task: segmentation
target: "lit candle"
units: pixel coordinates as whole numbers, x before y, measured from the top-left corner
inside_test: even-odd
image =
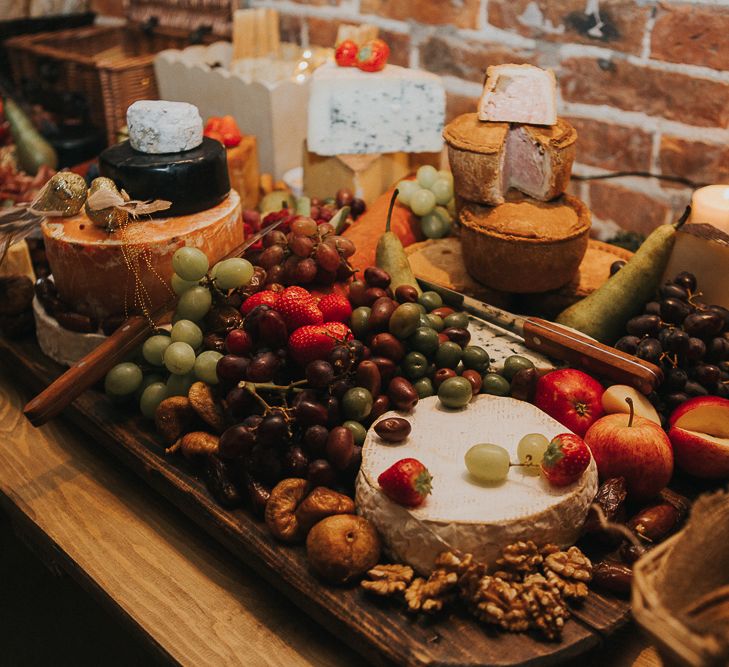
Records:
[[[693,193],[691,205],[692,209],[690,222],[710,224],[724,232],[729,234],[729,184],[707,186],[697,190]]]

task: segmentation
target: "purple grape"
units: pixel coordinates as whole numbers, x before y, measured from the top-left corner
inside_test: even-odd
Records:
[[[652,336],[658,334],[661,328],[661,318],[657,315],[640,315],[629,319],[625,327],[629,335],[642,336],[648,335]]]
[[[683,288],[692,292],[695,292],[697,286],[697,282],[696,278],[692,273],[684,271],[676,275],[677,276],[673,279],[673,283]]]
[[[657,339],[648,337],[642,340],[639,344],[635,355],[646,361],[657,364],[663,351],[660,343]]]
[[[640,342],[640,338],[632,335],[628,335],[621,338],[615,343],[615,348],[627,354],[635,355],[638,345]]]

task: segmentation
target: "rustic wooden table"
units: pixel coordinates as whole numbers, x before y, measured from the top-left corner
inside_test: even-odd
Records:
[[[187,665],[362,665],[366,662],[250,571],[106,453],[95,448],[93,442],[60,419],[37,430],[25,421],[20,409],[29,396],[0,365],[0,504],[23,534],[34,542],[37,550],[52,559],[171,661]],[[606,644],[574,663],[605,667],[660,667],[660,659],[632,624],[609,639]]]

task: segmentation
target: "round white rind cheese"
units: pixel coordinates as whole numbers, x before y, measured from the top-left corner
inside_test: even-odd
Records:
[[[201,145],[203,140],[203,124],[197,106],[188,103],[152,100],[141,100],[134,103],[127,108],[127,122],[131,147],[135,150],[150,154],[176,153],[191,150]]]
[[[71,366],[88,354],[106,339],[106,336],[100,333],[82,333],[71,331],[60,326],[58,322],[47,313],[38,299],[34,297],[33,304],[33,311],[36,327],[36,336],[39,346],[44,354],[62,365]]]
[[[385,442],[370,428],[362,452],[362,465],[356,481],[356,502],[359,512],[374,524],[392,558],[397,562],[407,563],[423,574],[431,572],[435,558],[444,550],[460,550],[492,565],[503,547],[516,541],[530,539],[541,545],[552,542],[564,547],[575,543],[597,490],[598,477],[594,459],[577,482],[564,488],[553,487],[540,475],[528,475],[522,468],[512,467],[504,483],[490,485],[480,484],[471,478],[465,466],[464,455],[473,444],[488,442],[507,448],[512,462],[517,462],[516,450],[519,440],[528,433],[541,433],[550,439],[568,430],[531,404],[509,398],[479,395],[464,410],[445,409],[435,396],[421,400],[411,414],[391,412],[381,417],[400,416],[409,420],[413,428],[405,442],[394,444]],[[421,507],[411,510],[392,501],[379,489],[378,475],[402,458],[416,458],[424,464],[433,476],[432,492]]]

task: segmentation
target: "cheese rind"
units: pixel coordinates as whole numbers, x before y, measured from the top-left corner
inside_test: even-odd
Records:
[[[74,364],[100,345],[107,337],[100,333],[82,333],[71,331],[60,326],[56,319],[47,313],[38,299],[34,297],[33,304],[33,311],[36,327],[36,336],[39,346],[43,353],[61,365],[70,366]]]
[[[561,488],[553,487],[543,477],[526,474],[521,468],[511,467],[506,482],[494,485],[482,485],[472,480],[465,467],[464,455],[471,446],[480,442],[491,442],[507,448],[512,462],[517,460],[516,451],[519,439],[527,433],[539,432],[550,438],[566,431],[564,427],[534,406],[514,399],[480,395],[463,410],[444,410],[436,396],[421,400],[411,414],[388,413],[381,417],[403,416],[412,424],[412,431],[403,443],[395,445],[384,442],[370,428],[362,452],[362,465],[356,483],[356,503],[361,514],[373,522],[391,556],[398,562],[408,563],[422,573],[431,572],[436,555],[445,550],[460,550],[492,564],[503,547],[518,540],[533,539],[538,545],[551,542],[564,546],[575,543],[597,489],[597,469],[593,459],[577,483]],[[409,457],[419,459],[433,475],[433,489],[422,507],[410,510],[394,503],[380,489],[376,478],[396,461]]]
[[[553,72],[530,65],[506,64],[488,67],[484,90],[478,106],[478,115],[480,120],[545,125],[552,125],[557,122],[556,99],[556,80]]]
[[[244,235],[239,194],[233,189],[227,198],[217,206],[193,215],[128,222],[126,228],[109,233],[93,225],[84,214],[67,219],[47,218],[41,225],[48,260],[59,296],[72,310],[101,319],[114,315],[135,311],[134,296],[143,288],[152,311],[165,303],[173,296],[168,285],[173,272],[172,255],[181,246],[197,247],[204,251],[212,265],[243,242]],[[141,285],[136,281],[132,267],[138,269]]]
[[[320,155],[359,154],[402,152],[435,152],[441,150],[445,108],[445,90],[439,77],[424,71],[388,65],[380,72],[370,73],[349,67],[340,67],[333,63],[319,67],[312,76],[308,121],[308,149]]]
[[[138,151],[153,154],[175,153],[194,149],[202,143],[203,133],[203,124],[197,107],[189,103],[152,100],[139,100],[127,108],[127,122],[131,147]]]

